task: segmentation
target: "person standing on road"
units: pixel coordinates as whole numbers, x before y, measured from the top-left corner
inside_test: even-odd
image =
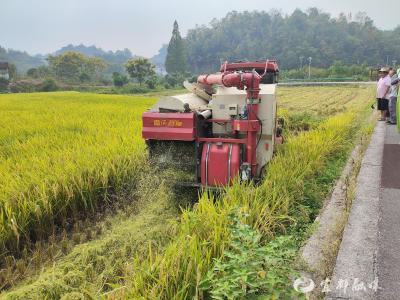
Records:
[[[398,93],[399,83],[399,73],[398,71],[396,75],[396,71],[392,69],[392,70],[389,71],[389,75],[391,78],[391,84],[389,98],[389,111],[390,117],[388,122],[386,123],[394,125],[397,124],[396,110]]]
[[[379,70],[379,74],[380,78],[377,85],[377,103],[378,109],[381,113],[381,118],[378,120],[382,121],[385,121],[388,113],[389,95],[391,84],[391,80],[389,75],[389,69],[384,67]]]

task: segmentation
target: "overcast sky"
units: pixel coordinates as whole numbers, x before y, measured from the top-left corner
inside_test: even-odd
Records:
[[[156,54],[161,45],[169,41],[171,34],[173,21],[177,19],[183,35],[197,24],[207,24],[214,18],[220,18],[230,11],[259,10],[269,11],[274,8],[285,14],[290,13],[297,8],[305,9],[315,6],[335,16],[342,12],[354,14],[359,11],[365,11],[380,29],[392,29],[400,24],[400,0],[282,0],[278,1],[264,0],[126,0],[0,0],[0,45],[4,47],[27,51],[32,54],[52,52],[70,43],[75,44],[95,45],[106,50],[114,50],[128,48],[135,54],[149,56]]]

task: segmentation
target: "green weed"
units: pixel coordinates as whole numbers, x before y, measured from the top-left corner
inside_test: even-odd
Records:
[[[215,259],[213,268],[207,274],[205,278],[200,284],[200,288],[208,292],[213,299],[244,299],[260,293],[267,293],[276,299],[291,298],[295,296],[300,296],[290,287],[290,278],[298,274],[291,267],[296,256],[296,252],[295,239],[291,236],[282,236],[277,238],[266,245],[262,245],[262,235],[241,220],[246,218],[246,214],[241,214],[239,210],[235,210],[229,217],[232,224],[230,224],[231,240],[224,251],[221,258]]]

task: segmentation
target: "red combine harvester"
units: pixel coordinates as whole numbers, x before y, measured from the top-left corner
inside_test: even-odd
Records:
[[[182,95],[163,97],[148,111],[143,114],[143,126],[142,135],[146,142],[149,149],[151,159],[155,159],[162,163],[175,165],[192,175],[188,184],[205,187],[219,187],[229,185],[237,176],[241,181],[260,180],[268,162],[272,158],[274,145],[282,142],[281,132],[276,119],[276,86],[279,69],[276,61],[272,60],[265,61],[225,63],[221,66],[220,73],[203,75],[198,77],[197,83],[191,84],[184,82],[185,87],[192,93]]]

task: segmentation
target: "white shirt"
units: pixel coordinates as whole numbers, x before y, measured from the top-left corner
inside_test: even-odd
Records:
[[[389,99],[389,93],[386,93],[387,89],[387,87],[390,87],[391,85],[391,79],[389,75],[386,76],[381,78],[380,78],[377,85],[377,98],[385,99]]]

